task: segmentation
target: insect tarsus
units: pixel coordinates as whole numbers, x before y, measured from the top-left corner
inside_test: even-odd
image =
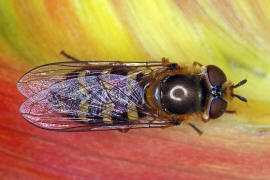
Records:
[[[62,50],[60,53],[62,55],[69,59],[74,60],[72,61],[80,62],[80,60],[70,55],[69,55]]]

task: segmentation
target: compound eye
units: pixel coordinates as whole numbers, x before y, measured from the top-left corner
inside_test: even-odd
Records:
[[[210,112],[209,113],[211,119],[215,119],[221,116],[225,111],[227,106],[227,102],[225,100],[221,99],[215,99],[213,100],[212,100],[210,108]]]
[[[216,66],[212,65],[208,65],[207,68],[208,78],[212,86],[222,86],[223,83],[227,81],[226,76],[222,70]]]

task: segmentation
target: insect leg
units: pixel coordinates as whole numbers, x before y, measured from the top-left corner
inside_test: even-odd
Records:
[[[225,113],[235,114],[237,112],[234,110],[226,110]]]
[[[63,50],[59,53],[69,59],[71,59],[73,61],[78,62],[82,62],[80,60],[67,54],[66,54]]]
[[[194,60],[193,65],[194,70],[196,67],[197,66],[202,67],[203,65],[196,61],[195,62]]]
[[[162,60],[162,64],[169,67],[167,68],[170,70],[174,70],[179,68],[179,65],[175,63],[170,63],[168,58],[163,57]]]
[[[166,121],[166,126],[165,126],[161,128],[163,129],[170,127],[177,126],[182,125],[180,124],[184,121],[182,119],[180,120],[174,119],[172,120],[171,120],[167,122]]]
[[[172,120],[170,123],[175,126],[180,125],[182,125],[180,124],[184,121],[182,120]]]
[[[165,65],[169,64],[169,59],[164,57],[162,57],[162,63]]]
[[[119,132],[123,133],[127,133],[130,129],[118,129]]]
[[[188,123],[188,125],[192,127],[200,136],[201,134],[202,136],[203,132],[193,124],[192,123]]]

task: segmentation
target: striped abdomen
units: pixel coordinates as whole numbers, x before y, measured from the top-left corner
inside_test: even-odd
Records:
[[[143,89],[136,80],[129,78],[125,75],[126,71],[116,72],[119,74],[112,74],[114,69],[112,69],[110,74],[101,71],[95,72],[88,70],[81,72],[74,72],[71,79],[67,74],[67,79],[50,87],[51,101],[57,110],[58,109],[60,113],[67,114],[69,118],[91,124],[125,124],[133,120],[137,120],[141,115],[140,107],[142,107],[141,103],[144,96]]]

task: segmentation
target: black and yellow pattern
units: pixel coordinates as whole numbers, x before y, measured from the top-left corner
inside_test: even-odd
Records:
[[[38,67],[27,73],[18,83],[18,87],[21,93],[30,98],[21,106],[21,113],[27,120],[36,125],[50,130],[73,131],[101,130],[151,127],[151,123],[153,119],[152,114],[154,112],[149,111],[145,105],[145,87],[149,85],[153,79],[153,74],[165,71],[169,67],[162,62],[153,62],[149,63],[145,62],[140,63],[118,62],[90,62],[76,61],[76,58],[74,62],[67,62],[55,63]],[[31,109],[36,109],[38,104],[43,104],[43,109],[46,113],[35,115]],[[160,124],[152,125],[154,127],[160,127],[168,125],[164,122]],[[54,120],[47,120],[54,116]],[[37,78],[38,84],[34,83]],[[39,94],[43,94],[42,98]]]

